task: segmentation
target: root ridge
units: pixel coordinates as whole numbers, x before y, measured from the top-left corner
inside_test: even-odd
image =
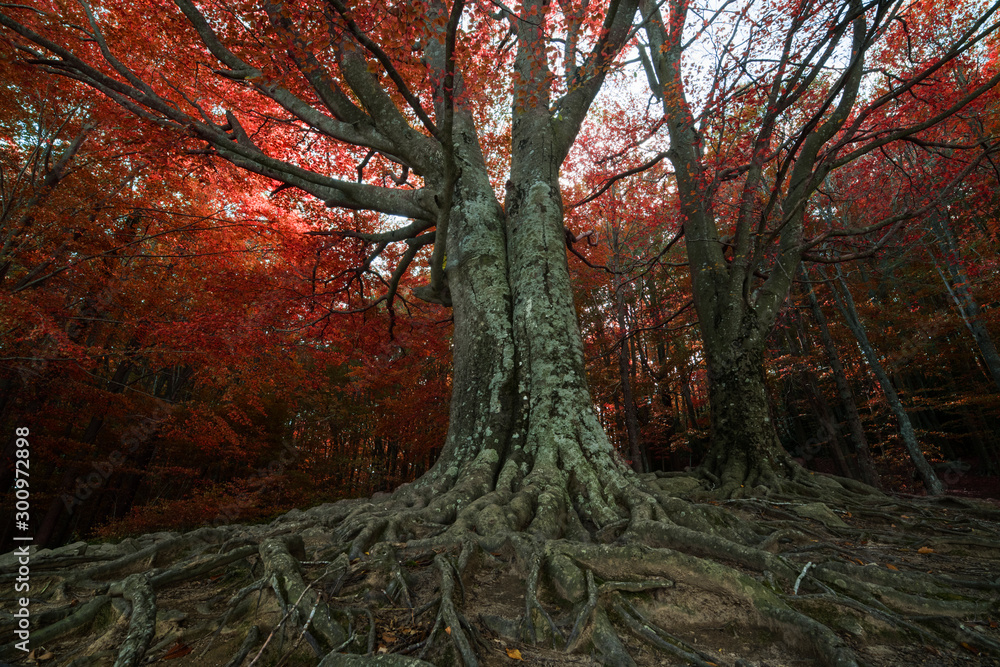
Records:
[[[905,647],[912,639],[939,652],[1000,657],[997,557],[1000,545],[1000,513],[979,504],[894,498],[822,477],[790,482],[812,491],[804,496],[782,488],[765,495],[716,495],[700,483],[650,477],[617,499],[620,518],[597,527],[584,517],[594,516],[566,491],[537,479],[521,489],[493,489],[472,498],[465,491],[426,502],[411,492],[376,501],[351,501],[293,512],[265,526],[236,527],[147,536],[129,549],[85,555],[53,553],[36,575],[44,588],[32,638],[77,657],[110,650],[122,667],[190,649],[202,660],[225,651],[227,667],[298,660],[321,665],[477,665],[515,656],[560,660],[559,656],[590,656],[605,665],[654,665],[667,660],[697,665],[750,664],[773,659],[774,645],[834,667],[848,667],[865,661],[866,641]],[[704,633],[721,624],[770,638],[743,646],[732,642],[724,655]],[[184,590],[203,590],[204,596],[184,608]],[[0,648],[0,660],[15,657],[13,643]],[[689,488],[691,498],[677,497],[668,489]]]

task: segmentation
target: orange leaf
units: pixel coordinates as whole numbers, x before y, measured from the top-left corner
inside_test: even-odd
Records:
[[[926,546],[918,548],[918,553],[925,554],[933,553],[935,551],[931,548]]]
[[[451,630],[450,626],[449,626],[445,628],[445,632],[450,635],[452,631]]]
[[[177,659],[186,656],[192,652],[193,649],[179,641],[175,643],[175,644],[167,654],[163,656],[162,660],[168,660]]]
[[[516,660],[523,660],[520,651],[517,649],[511,649],[507,648],[506,652],[509,658]]]
[[[898,571],[898,568],[895,566],[891,564],[887,564],[886,567],[891,570],[896,571]]]

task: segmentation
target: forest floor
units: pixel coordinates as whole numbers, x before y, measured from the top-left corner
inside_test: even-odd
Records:
[[[0,649],[0,658],[17,664],[83,667],[160,663],[175,666],[317,665],[328,650],[319,647],[322,628],[308,625],[320,602],[348,632],[340,649],[372,655],[400,654],[423,658],[437,665],[462,664],[447,638],[453,628],[441,622],[442,562],[456,562],[461,544],[453,552],[412,548],[403,543],[352,560],[329,523],[347,504],[365,501],[343,501],[288,513],[266,525],[204,528],[188,533],[156,533],[104,544],[77,543],[34,553],[31,560],[32,651],[28,656],[8,644]],[[781,599],[832,629],[854,651],[859,664],[873,667],[970,665],[1000,667],[1000,541],[1000,502],[984,499],[897,497],[844,509],[810,499],[713,499],[693,483],[678,485],[676,476],[667,486],[686,489],[691,509],[722,510],[740,522],[774,528],[767,548],[802,572],[794,591],[785,591]],[[536,597],[554,625],[548,637],[529,643],[523,629],[527,599],[526,568],[512,547],[477,551],[456,573],[455,605],[481,665],[602,665],[587,653],[566,653],[554,635],[572,636],[575,614],[542,577]],[[740,667],[800,667],[823,664],[822,657],[777,628],[756,622],[753,608],[733,596],[680,580],[631,594],[628,602],[686,647],[696,650],[701,664]],[[883,573],[928,573],[960,590],[978,589],[988,601],[982,612],[957,614],[945,619],[913,608],[904,620],[873,601],[847,601],[831,613],[825,585],[811,581],[808,563],[859,565],[877,581]],[[655,647],[636,633],[621,632],[621,642],[638,665],[692,665]],[[282,580],[263,544],[276,537],[284,541],[306,588],[299,591],[291,580]],[[145,591],[155,590],[154,607],[140,656],[130,663],[122,658],[134,636]],[[15,598],[10,591],[0,598],[0,630],[5,638],[13,637]],[[11,592],[17,564],[11,553],[0,557],[0,577]],[[295,618],[294,603],[319,593],[308,619]],[[770,576],[733,561],[725,564],[760,581]],[[135,589],[138,572],[153,588]]]

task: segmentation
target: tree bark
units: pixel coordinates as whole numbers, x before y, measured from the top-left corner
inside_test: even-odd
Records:
[[[795,100],[781,100],[781,77],[768,86],[766,107],[753,140],[753,151],[742,177],[743,182],[733,220],[719,220],[712,200],[718,188],[703,157],[703,143],[686,92],[681,66],[689,4],[678,0],[666,3],[670,20],[659,4],[645,0],[641,6],[652,62],[647,74],[662,103],[671,146],[668,156],[673,164],[692,282],[692,291],[709,369],[713,443],[706,463],[708,472],[723,480],[723,493],[735,493],[749,485],[779,486],[782,479],[802,478],[804,470],[783,451],[770,416],[763,378],[764,341],[791,289],[792,280],[802,260],[804,213],[807,201],[819,185],[822,168],[821,148],[843,127],[855,103],[861,82],[869,28],[864,13],[857,13],[849,23],[843,23],[829,39],[850,41],[853,55],[830,98],[830,111],[821,123],[802,126],[797,157],[789,166],[787,188],[783,193],[764,167],[783,107]],[[773,250],[762,247],[762,224],[771,213],[782,221],[773,236],[778,242],[769,276],[756,285],[759,262]],[[773,190],[770,203],[765,206],[759,193]],[[736,231],[732,237],[719,232],[722,224]]]
[[[795,469],[801,469],[781,446],[770,412],[763,371],[764,350],[757,325],[745,317],[742,335],[738,335],[734,344],[727,344],[725,339],[706,345],[712,441],[705,463],[707,470],[718,478],[724,489],[748,488],[763,491],[776,487],[782,479],[793,476]]]

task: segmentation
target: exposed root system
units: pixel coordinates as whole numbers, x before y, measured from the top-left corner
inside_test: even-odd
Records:
[[[175,665],[261,666],[314,664],[333,666],[499,665],[520,659],[535,664],[792,666],[1000,664],[1000,508],[951,498],[893,498],[835,478],[809,475],[763,497],[714,492],[702,477],[648,474],[632,488],[623,517],[600,526],[557,486],[529,485],[516,492],[489,490],[478,494],[456,487],[430,500],[411,488],[377,501],[347,501],[290,513],[265,526],[204,528],[183,535],[160,533],[112,545],[72,545],[32,556],[32,658],[47,664],[135,666],[168,657]],[[17,565],[10,555],[0,558],[0,576],[10,581]],[[0,660],[24,659],[25,655],[10,643],[0,649]],[[0,619],[9,638],[16,619],[7,610]]]

